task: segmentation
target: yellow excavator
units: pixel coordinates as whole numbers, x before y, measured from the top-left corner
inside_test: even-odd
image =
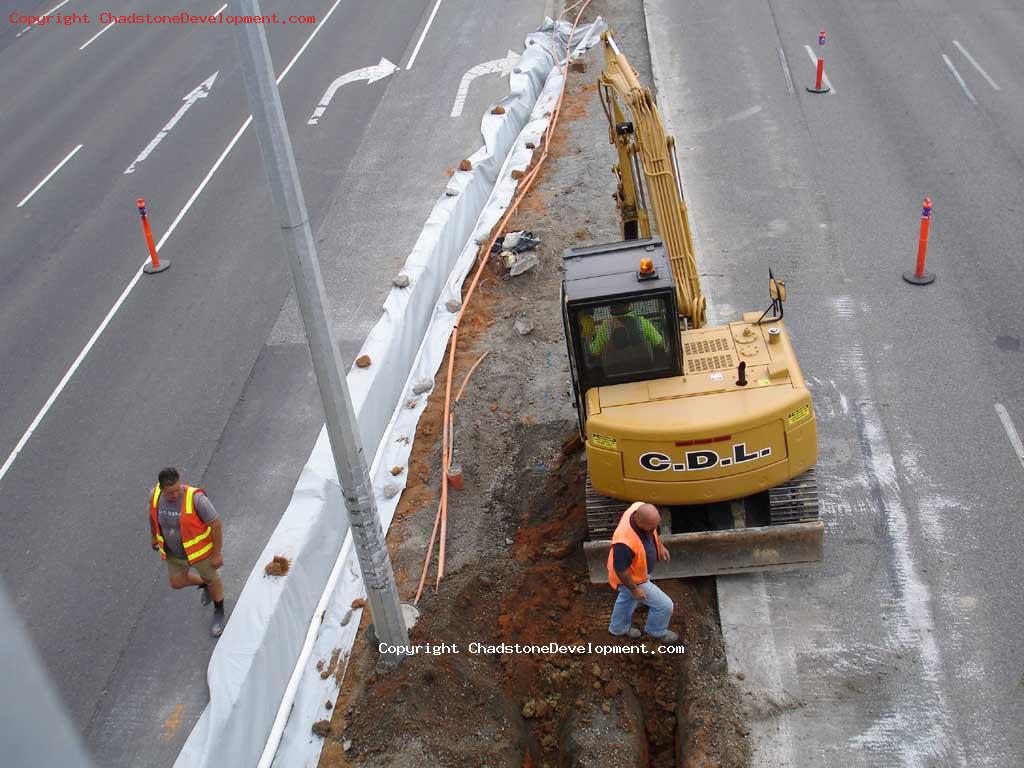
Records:
[[[673,556],[668,563],[659,563],[653,578],[685,577],[767,570],[821,561],[824,541],[814,471],[817,455],[816,414],[782,317],[787,286],[769,272],[769,308],[743,314],[740,321],[708,327],[673,137],[667,136],[650,89],[645,88],[609,33],[603,34],[605,64],[599,91],[609,123],[609,136],[618,153],[616,198],[622,226],[623,241],[565,251],[561,302],[576,407],[587,459],[586,510],[589,540],[583,543],[592,582],[607,582],[606,563],[612,533],[628,504],[649,501],[662,509],[661,540]]]

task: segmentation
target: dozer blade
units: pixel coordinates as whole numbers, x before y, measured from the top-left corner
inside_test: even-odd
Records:
[[[652,575],[653,579],[677,578],[728,574],[781,569],[817,562],[823,560],[824,527],[820,519],[816,521],[716,531],[663,535],[660,539],[671,555],[669,562],[659,561]],[[611,541],[583,542],[591,583],[608,583],[607,562]]]

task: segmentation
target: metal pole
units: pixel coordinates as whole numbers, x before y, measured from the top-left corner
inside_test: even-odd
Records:
[[[341,358],[326,314],[324,290],[316,251],[263,26],[259,24],[239,24],[234,27],[249,102],[292,275],[325,414],[327,431],[372,614],[377,641],[391,647],[407,647],[409,643],[393,572],[377,510]],[[262,16],[258,0],[233,0],[233,13],[248,16]],[[403,653],[382,653],[383,660],[397,664]]]
[[[0,699],[0,741],[4,768],[32,768],[43,765],[91,768],[94,764],[84,748],[79,733],[71,721],[61,699],[4,589],[0,586],[0,673],[6,692]]]

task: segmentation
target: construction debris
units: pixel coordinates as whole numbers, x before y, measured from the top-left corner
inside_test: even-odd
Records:
[[[514,231],[497,238],[491,249],[492,253],[497,253],[505,251],[510,251],[514,253],[521,253],[536,248],[540,243],[540,239],[535,237],[533,233],[529,231]]]
[[[530,334],[533,331],[534,327],[533,323],[525,316],[521,316],[514,321],[513,328],[518,335],[523,336]]]
[[[533,251],[514,255],[515,257],[509,268],[509,274],[512,278],[518,276],[538,266],[539,264],[539,256]]]
[[[410,286],[410,279],[408,275],[404,274],[400,274],[395,276],[392,281],[393,285],[400,288],[404,288]]]
[[[272,558],[272,561],[266,564],[264,569],[267,576],[278,577],[283,576],[289,572],[291,561],[286,557],[277,555]]]

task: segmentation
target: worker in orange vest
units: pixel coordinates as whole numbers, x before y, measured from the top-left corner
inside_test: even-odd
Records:
[[[225,625],[223,585],[218,570],[223,565],[222,542],[222,524],[214,507],[202,489],[182,484],[178,471],[174,468],[165,468],[159,472],[157,484],[149,495],[149,515],[153,549],[159,551],[167,566],[170,585],[174,590],[194,586],[201,590],[202,605],[214,604],[214,614],[210,630],[213,637],[220,637]]]
[[[632,616],[638,604],[642,603],[650,608],[643,634],[665,643],[676,643],[679,635],[668,628],[674,608],[673,600],[649,579],[657,560],[669,561],[669,551],[661,544],[658,532],[661,518],[657,506],[637,501],[624,512],[612,537],[612,546],[608,555],[607,566],[610,587],[618,591],[608,630],[612,636],[627,636],[634,639],[641,637],[640,630],[631,626]]]

